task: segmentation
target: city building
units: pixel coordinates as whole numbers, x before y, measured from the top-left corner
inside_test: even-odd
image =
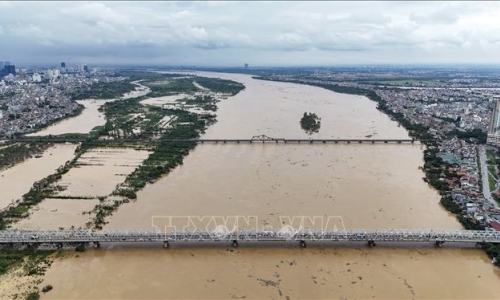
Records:
[[[66,66],[65,62],[61,62],[61,68],[66,68]]]
[[[9,64],[5,64],[3,68],[0,72],[0,78],[9,75],[9,74],[16,75],[16,70],[14,65],[10,65],[10,62]]]
[[[495,104],[490,121],[487,138],[487,143],[494,146],[499,146],[500,144],[500,100],[496,100]]]

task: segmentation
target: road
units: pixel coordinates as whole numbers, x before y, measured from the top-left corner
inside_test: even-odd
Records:
[[[488,175],[486,151],[484,145],[479,145],[478,148],[479,157],[482,180],[482,186],[483,194],[486,200],[490,202],[496,209],[500,209],[500,207],[496,201],[495,201],[491,195],[491,191],[490,191]]]

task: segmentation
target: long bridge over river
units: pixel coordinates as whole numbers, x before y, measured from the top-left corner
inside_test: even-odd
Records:
[[[360,229],[336,230],[301,229],[297,231],[283,226],[282,230],[276,231],[237,230],[233,231],[216,229],[212,230],[197,230],[165,233],[157,230],[123,230],[95,232],[88,230],[21,231],[21,230],[0,231],[0,245],[7,247],[22,246],[35,247],[48,244],[59,248],[70,246],[77,246],[84,247],[91,244],[97,248],[102,243],[163,243],[164,247],[169,247],[171,243],[204,242],[210,242],[226,244],[231,243],[236,248],[240,242],[256,242],[261,243],[282,242],[281,244],[297,243],[303,248],[310,242],[321,242],[335,244],[346,242],[363,242],[372,248],[378,242],[390,242],[404,245],[411,244],[433,243],[440,248],[445,243],[475,244],[480,243],[500,243],[500,232],[463,230],[444,230],[390,229],[364,230]]]
[[[420,142],[414,139],[338,139],[318,138],[314,139],[296,138],[289,139],[269,137],[265,135],[260,135],[249,138],[234,138],[230,139],[222,138],[207,139],[199,138],[161,138],[153,141],[172,142],[195,142],[199,144],[210,143],[218,144],[263,143],[301,144],[374,144],[412,144]],[[10,140],[7,142],[41,142],[62,143],[69,142],[73,143],[86,141],[89,139],[82,137],[65,137],[50,136],[46,137],[21,137]],[[108,143],[119,142],[119,143],[138,140],[126,139],[107,139],[109,140],[101,140]]]

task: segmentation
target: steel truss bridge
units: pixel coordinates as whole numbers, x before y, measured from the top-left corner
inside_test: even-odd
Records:
[[[231,243],[235,247],[241,242],[298,242],[301,247],[306,247],[307,242],[330,242],[334,243],[349,242],[364,242],[371,247],[375,246],[377,242],[388,242],[405,244],[432,243],[439,247],[446,243],[500,243],[500,232],[463,230],[407,230],[403,229],[355,230],[328,230],[302,229],[297,231],[284,227],[279,231],[272,231],[240,230],[232,232],[226,229],[184,231],[165,233],[155,230],[122,230],[93,232],[89,230],[22,231],[18,230],[0,231],[0,245],[10,247],[22,245],[30,247],[34,247],[45,244],[52,245],[61,248],[65,246],[83,246],[91,244],[97,247],[102,243],[163,243],[164,247],[169,247],[170,243],[201,242],[210,242]]]
[[[412,139],[326,139],[322,138],[316,139],[295,139],[275,138],[264,135],[260,135],[247,139],[226,139],[222,138],[214,139],[184,138],[162,138],[154,141],[169,142],[195,142],[201,144],[207,143],[224,144],[231,143],[235,144],[246,143],[272,143],[295,144],[307,143],[312,144],[316,143],[329,144],[408,144],[413,144],[419,141]],[[8,142],[52,142],[50,143],[81,142],[88,140],[84,138],[62,137],[23,137],[10,140]],[[105,140],[106,143],[111,143],[116,142],[120,143],[125,142],[134,142],[138,140],[126,139],[121,139],[117,140]]]

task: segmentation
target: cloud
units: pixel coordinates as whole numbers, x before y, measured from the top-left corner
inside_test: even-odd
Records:
[[[478,53],[490,52],[482,57],[490,59],[500,50],[500,23],[496,21],[500,13],[500,3],[445,2],[217,2],[182,2],[1,2],[0,35],[8,46],[3,50],[10,60],[26,61],[33,60],[33,52],[38,52],[40,58],[53,59],[64,56],[77,60],[87,59],[92,62],[132,60],[136,62],[146,63],[152,61],[168,64],[189,61],[193,64],[228,64],[239,63],[243,57],[250,57],[255,60],[252,65],[287,59],[292,64],[296,63],[299,56],[304,63],[325,59],[325,63],[371,61],[390,62],[394,59],[404,60],[405,55],[411,53],[412,62],[418,61],[429,62],[430,53],[453,51],[460,61],[466,61]]]

